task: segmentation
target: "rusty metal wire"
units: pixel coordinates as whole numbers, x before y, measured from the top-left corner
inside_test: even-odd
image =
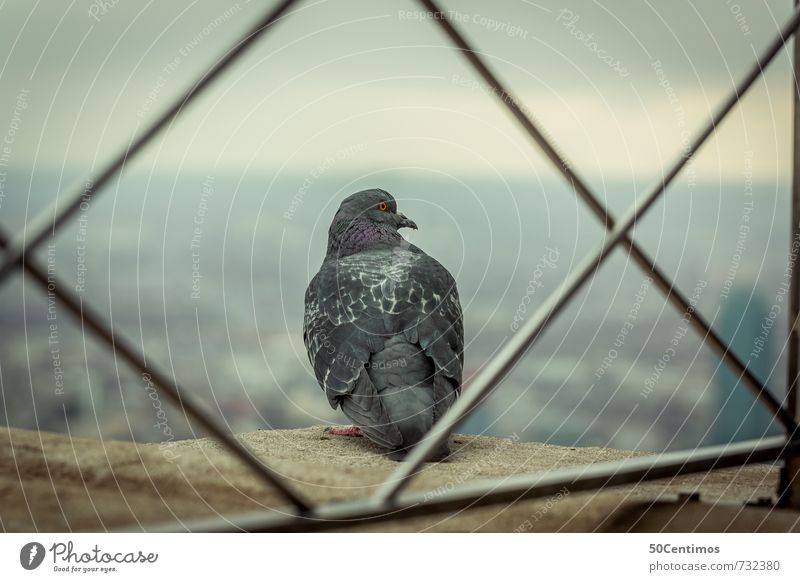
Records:
[[[610,217],[604,212],[608,228],[604,239],[597,250],[587,256],[560,287],[546,299],[537,311],[483,369],[465,393],[432,428],[426,438],[410,453],[405,462],[376,494],[376,499],[385,500],[397,495],[430,456],[445,440],[453,427],[474,411],[476,407],[498,384],[542,334],[545,329],[624,238],[639,217],[643,216],[665,191],[672,181],[706,141],[715,133],[716,128],[768,66],[800,24],[800,11],[797,11],[751,67],[748,72],[702,128],[675,160],[650,192],[640,196],[614,226],[610,227]],[[495,79],[475,52],[457,32],[447,17],[432,0],[419,0],[425,7],[438,15],[434,19],[456,43],[463,53],[480,72],[490,79]],[[793,416],[753,378],[757,384],[756,395],[781,421],[791,434],[796,434],[797,423]],[[707,329],[706,340],[713,337],[719,343],[722,354],[730,354],[731,350],[720,338]],[[565,166],[551,147],[553,161],[564,170],[568,179],[577,179]],[[515,105],[512,111],[527,119],[519,107]],[[665,280],[664,285],[671,290],[675,286]],[[724,360],[729,364],[735,360],[732,355]],[[529,121],[527,126],[539,133]],[[514,101],[506,94],[505,101]],[[629,248],[636,248],[631,241]],[[586,195],[593,198],[587,189]]]
[[[13,241],[0,229],[0,245],[5,251],[0,272],[0,284],[20,267],[44,288],[48,287],[46,270],[38,266],[34,254],[35,249],[69,219],[84,201],[93,197],[165,128],[186,110],[187,106],[229,67],[261,36],[283,16],[297,0],[285,0],[271,10],[228,50],[169,108],[151,124],[147,130],[108,164],[97,180],[89,181],[90,186],[77,192],[65,206],[60,207],[56,204],[41,213],[39,219],[35,219],[32,226],[27,225],[18,241]],[[56,280],[51,285],[57,301],[64,305],[109,348],[140,372],[149,374],[155,387],[213,436],[220,440],[228,449],[279,491],[299,510],[306,510],[309,506],[306,500],[296,492],[273,470],[216,420],[205,412],[180,388],[175,380],[152,364],[147,364],[147,359],[98,313]],[[34,231],[31,238],[26,237],[28,230]]]
[[[173,379],[153,366],[102,316],[56,281],[54,293],[59,300],[114,352],[120,354],[133,368],[149,374],[160,391],[269,483],[283,493],[296,509],[280,518],[259,512],[231,522],[228,518],[199,522],[192,529],[213,531],[226,529],[276,531],[337,528],[347,523],[384,520],[425,511],[443,511],[546,495],[549,488],[569,484],[589,489],[755,462],[798,456],[796,413],[774,398],[698,312],[690,309],[688,300],[628,234],[635,221],[655,203],[689,160],[702,146],[800,26],[800,8],[796,10],[732,92],[694,138],[686,152],[680,154],[651,191],[641,196],[618,222],[574,170],[563,159],[488,66],[483,57],[474,50],[433,0],[419,0],[425,9],[437,14],[435,21],[526,132],[606,227],[606,236],[596,251],[588,255],[557,292],[551,295],[537,312],[487,365],[468,391],[433,428],[428,436],[371,499],[313,507],[308,502],[232,434],[194,403]],[[618,244],[624,246],[637,264],[651,275],[657,285],[679,311],[693,313],[690,321],[713,351],[728,365],[785,427],[789,438],[766,440],[678,452],[636,465],[612,464],[592,468],[589,478],[577,481],[574,475],[522,475],[509,480],[472,484],[459,489],[426,506],[412,495],[399,496],[401,491],[454,426],[473,412],[482,400],[493,390]],[[0,284],[19,267],[41,285],[48,286],[47,276],[32,252],[74,214],[82,201],[99,193],[130,159],[143,149],[265,32],[283,17],[296,0],[284,0],[274,7],[132,143],[108,164],[87,189],[75,194],[65,206],[48,209],[26,227],[21,237],[13,240],[0,228],[0,245],[5,251],[0,267]]]

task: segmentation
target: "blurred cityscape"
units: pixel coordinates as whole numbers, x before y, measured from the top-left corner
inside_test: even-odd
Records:
[[[446,178],[427,172],[384,170],[354,178],[336,172],[333,164],[305,175],[126,171],[103,195],[90,203],[37,254],[41,262],[105,315],[155,363],[176,376],[181,386],[235,432],[345,422],[340,413],[330,409],[310,370],[302,341],[303,292],[324,254],[327,227],[342,197],[363,188],[379,186],[395,194],[401,210],[420,225],[407,236],[450,269],[459,285],[466,327],[466,383],[536,310],[582,258],[602,241],[602,228],[564,184],[533,179],[496,180],[485,177]],[[725,369],[643,273],[618,249],[461,431],[556,443],[660,451],[776,434],[778,430],[734,375]],[[754,183],[746,171],[726,181],[704,184],[681,178],[637,225],[634,235],[735,350],[780,398],[785,385],[785,284],[792,265],[788,235],[788,193],[784,183]],[[178,410],[158,395],[147,378],[132,372],[41,289],[18,274],[0,288],[0,424],[111,439],[159,441],[193,437],[193,431]],[[8,173],[6,191],[30,191],[28,199],[8,197],[2,207],[3,223],[17,227],[51,203],[55,192],[72,193],[82,178],[38,170],[32,173]],[[601,193],[614,213],[620,214],[637,195],[628,183],[605,183]]]

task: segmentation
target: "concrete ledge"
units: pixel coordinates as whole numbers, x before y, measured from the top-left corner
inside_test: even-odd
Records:
[[[285,503],[215,442],[205,439],[156,444],[92,440],[4,427],[0,429],[0,527],[5,531],[94,531],[263,510],[279,510]],[[663,505],[655,513],[647,511],[651,501],[672,502],[681,494],[700,492],[705,503],[739,504],[775,497],[779,469],[770,465],[754,465],[588,493],[563,492],[550,498],[448,514],[390,522],[359,528],[363,531],[628,531],[661,531],[665,528]],[[369,495],[398,465],[380,455],[380,450],[364,439],[327,436],[320,427],[291,430],[259,431],[240,435],[242,439],[308,497],[318,502],[353,499]],[[451,439],[452,462],[427,465],[411,484],[411,489],[436,495],[468,481],[630,458],[643,454],[604,448],[574,448],[458,434]],[[759,516],[760,531],[787,531],[800,522],[800,514],[762,510]],[[682,521],[688,530],[722,531],[726,528],[709,520]],[[649,528],[651,514],[658,517]]]

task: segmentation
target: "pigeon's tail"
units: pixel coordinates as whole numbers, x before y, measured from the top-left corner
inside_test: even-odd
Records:
[[[420,442],[430,430],[435,420],[440,416],[443,404],[448,408],[456,394],[450,389],[451,397],[442,398],[440,388],[442,384],[450,386],[448,382],[436,374],[434,364],[418,345],[409,343],[401,336],[395,336],[385,343],[384,349],[372,355],[353,392],[341,401],[343,411],[371,440],[392,451],[390,457],[400,461],[413,446]],[[445,457],[449,452],[446,445],[433,457],[437,459]]]
[[[419,385],[404,387],[387,387],[380,394],[380,400],[392,423],[402,437],[402,442],[400,446],[394,448],[390,456],[395,460],[402,460],[410,450],[422,440],[429,433],[434,421],[434,399],[432,385],[429,381],[426,385]],[[433,460],[439,460],[450,454],[446,443],[434,456]]]
[[[371,440],[380,446],[392,450],[402,447],[403,442],[403,436],[393,424],[386,412],[383,404],[366,370],[364,370],[354,385],[351,393],[338,399],[342,412]]]

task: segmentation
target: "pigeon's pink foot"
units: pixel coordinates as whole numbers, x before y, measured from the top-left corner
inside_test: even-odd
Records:
[[[361,429],[357,426],[351,426],[341,427],[333,426],[325,429],[325,432],[330,435],[338,436],[357,437],[363,437],[365,436]]]

